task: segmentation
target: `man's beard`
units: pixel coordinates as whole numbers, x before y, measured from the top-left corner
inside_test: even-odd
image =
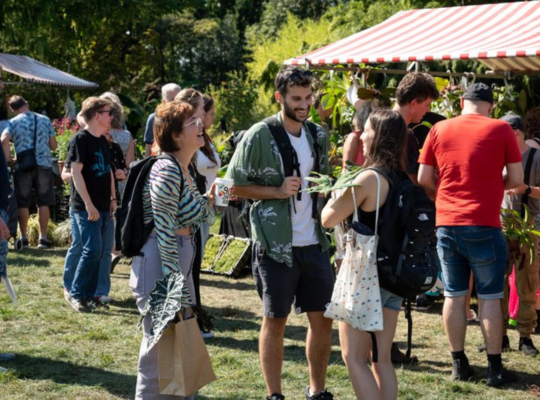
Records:
[[[306,121],[310,113],[306,113],[306,117],[303,119],[298,118],[295,114],[295,109],[291,108],[285,100],[283,104],[285,116],[297,122],[302,123]]]

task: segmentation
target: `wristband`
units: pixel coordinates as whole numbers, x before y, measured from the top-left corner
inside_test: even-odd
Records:
[[[532,188],[529,186],[527,186],[527,188],[524,193],[526,195],[530,195],[532,192]]]

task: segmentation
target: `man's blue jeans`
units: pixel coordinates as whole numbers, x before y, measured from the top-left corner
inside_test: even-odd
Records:
[[[108,296],[110,291],[111,283],[110,275],[112,258],[112,251],[114,243],[114,223],[112,219],[107,219],[104,223],[104,227],[102,235],[103,243],[102,255],[99,264],[99,273],[97,287],[95,294],[95,297]]]
[[[82,252],[75,271],[70,291],[71,297],[78,300],[89,300],[93,298],[96,292],[98,281],[100,260],[103,253],[105,240],[110,229],[110,225],[109,212],[100,212],[100,218],[96,221],[89,221],[87,211],[74,211],[73,215],[79,230],[82,248]]]
[[[77,223],[76,218],[73,211],[70,209],[71,235],[71,245],[67,252],[64,267],[64,272],[63,277],[64,287],[69,293],[71,289],[78,263],[81,257],[83,248],[82,249],[82,244],[79,226]]]

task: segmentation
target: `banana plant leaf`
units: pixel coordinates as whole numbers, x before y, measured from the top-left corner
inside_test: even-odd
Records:
[[[305,178],[307,180],[314,183],[314,185],[308,188],[302,190],[302,192],[312,193],[313,192],[327,194],[333,191],[347,188],[357,186],[359,186],[353,183],[354,180],[362,170],[362,168],[357,166],[353,166],[345,173],[339,176],[339,177],[333,185],[331,176],[315,173],[311,174],[313,175]]]
[[[146,315],[147,311],[151,313],[151,323],[150,336],[148,344],[148,349],[152,348],[158,341],[169,322],[176,318],[176,314],[183,307],[191,307],[193,304],[184,275],[179,272],[173,272],[156,282],[155,288],[150,292],[148,304],[143,314]]]

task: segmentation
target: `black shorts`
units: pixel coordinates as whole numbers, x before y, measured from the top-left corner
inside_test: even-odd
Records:
[[[36,198],[38,207],[55,205],[55,198],[53,172],[51,168],[39,167],[27,172],[15,171],[14,178],[14,186],[18,208],[28,208],[31,200],[32,189],[35,189]]]
[[[272,259],[267,255],[265,250],[254,244],[253,248],[252,263],[253,273],[257,290],[263,302],[263,315],[272,318],[283,318],[288,316],[293,302],[296,314],[304,312],[324,311],[331,299],[335,277],[330,262],[328,252],[322,252],[320,244],[303,247],[293,247],[293,266],[289,267],[284,263],[280,263]]]

